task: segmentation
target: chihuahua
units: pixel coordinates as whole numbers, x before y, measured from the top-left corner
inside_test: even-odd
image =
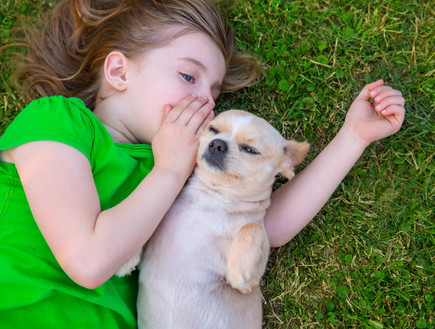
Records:
[[[253,329],[262,328],[262,308],[259,281],[265,270],[269,249],[269,244],[263,221],[266,211],[270,204],[270,197],[275,178],[279,174],[291,179],[294,175],[294,166],[303,161],[309,149],[308,143],[285,140],[267,121],[245,111],[229,110],[218,115],[207,127],[201,137],[196,166],[193,174],[147,244],[140,266],[138,304],[138,324],[141,329]],[[140,258],[136,257],[132,264],[125,265],[118,273],[128,272]]]

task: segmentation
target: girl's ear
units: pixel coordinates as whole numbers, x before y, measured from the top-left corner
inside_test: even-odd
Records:
[[[122,52],[118,51],[113,51],[108,54],[105,60],[104,67],[104,74],[107,85],[111,86],[114,89],[121,92],[125,91],[127,88],[128,59],[126,57]]]
[[[308,152],[309,148],[309,144],[306,142],[298,142],[291,140],[286,142],[287,144],[284,149],[284,159],[281,165],[281,169],[280,173],[285,177],[289,179],[293,178],[294,174],[294,167],[302,162],[305,158]]]

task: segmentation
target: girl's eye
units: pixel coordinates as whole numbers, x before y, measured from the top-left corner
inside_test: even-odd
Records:
[[[254,149],[246,145],[241,145],[240,148],[241,151],[252,155],[257,155],[261,153],[258,152]]]
[[[190,83],[193,83],[195,81],[193,77],[187,74],[181,73],[180,74],[184,80],[185,80]]]

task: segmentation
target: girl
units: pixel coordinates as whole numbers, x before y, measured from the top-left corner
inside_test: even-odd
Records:
[[[34,101],[20,113],[0,139],[0,187],[3,198],[0,203],[0,327],[5,328],[60,328],[135,328],[136,276],[118,278],[113,274],[146,243],[193,170],[198,144],[198,137],[213,116],[214,101],[222,91],[236,90],[251,83],[258,74],[259,64],[251,57],[233,52],[233,33],[211,0],[64,0],[58,6],[43,32],[28,41],[28,57],[18,74],[29,96],[45,96]],[[399,92],[378,81],[365,87],[350,108],[343,127],[328,147],[297,177],[274,193],[272,205],[265,219],[271,245],[283,245],[302,229],[320,209],[369,143],[398,131],[404,118],[404,101]]]

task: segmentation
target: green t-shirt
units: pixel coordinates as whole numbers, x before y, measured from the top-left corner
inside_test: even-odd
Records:
[[[0,162],[0,328],[6,329],[95,328],[136,328],[136,312],[137,278],[136,274],[122,278],[114,277],[96,289],[87,289],[76,284],[66,275],[59,265],[39,230],[32,215],[14,164]],[[106,129],[80,99],[54,96],[35,100],[17,116],[0,139],[0,150],[6,150],[22,144],[34,141],[47,140],[65,143],[79,150],[89,159],[100,200],[102,210],[112,207],[129,195],[149,172],[154,163],[150,145],[115,144]]]

